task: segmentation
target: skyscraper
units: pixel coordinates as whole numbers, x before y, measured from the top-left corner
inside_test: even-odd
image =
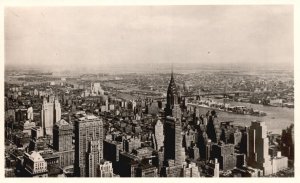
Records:
[[[53,124],[54,124],[60,120],[61,118],[61,106],[58,100],[56,98],[54,101],[54,120]]]
[[[167,97],[167,102],[165,110],[165,116],[164,132],[165,138],[164,145],[165,153],[164,155],[165,161],[174,160],[176,165],[181,165],[182,163],[182,136],[181,131],[182,133],[181,120],[181,110],[179,105],[178,104],[179,99],[176,85],[174,79],[173,75],[173,71],[172,71],[170,83],[168,88]]]
[[[83,114],[83,117],[78,117],[75,121],[75,151],[74,174],[75,176],[82,177],[95,176],[97,172],[97,167],[103,157],[103,125],[102,120],[95,116],[91,115],[87,115]]]
[[[155,137],[156,147],[158,151],[162,146],[163,148],[164,138],[163,123],[159,120],[161,119],[158,119],[156,124],[155,127]]]
[[[73,126],[71,125],[63,119],[61,119],[54,125],[53,130],[53,147],[58,153],[60,157],[60,166],[63,167],[73,164],[74,158],[74,150],[72,147],[72,140],[73,130]]]
[[[248,165],[252,166],[252,167],[261,169],[264,173],[264,175],[268,175],[272,173],[272,170],[271,159],[268,153],[269,149],[269,140],[267,136],[267,128],[265,124],[265,122],[257,121],[252,121],[251,124],[249,131],[249,154]]]
[[[175,83],[174,77],[173,74],[173,70],[172,68],[171,79],[172,80],[170,80],[167,92],[167,102],[165,110],[165,116],[172,116],[172,111],[175,105],[177,105],[179,102],[179,95],[176,84]]]
[[[44,133],[44,135],[52,135],[53,129],[53,125],[58,121],[61,119],[61,109],[59,101],[53,98],[55,97],[51,96],[49,98],[49,103],[45,97],[43,100],[43,101],[41,113],[41,120],[42,126]]]
[[[101,150],[99,140],[90,140],[92,141],[88,141],[88,150],[86,156],[87,154],[86,165],[87,163],[86,168],[87,169],[86,174],[87,177],[96,177],[97,175],[97,169],[101,159],[99,151]]]

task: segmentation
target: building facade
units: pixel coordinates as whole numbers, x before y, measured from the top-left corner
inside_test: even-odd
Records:
[[[74,171],[74,175],[78,177],[87,177],[91,175],[95,174],[97,165],[103,157],[103,125],[102,120],[92,115],[85,115],[80,117],[75,120],[75,154]]]
[[[164,138],[163,123],[158,119],[155,126],[155,144],[156,150],[157,150],[161,149],[164,145]]]
[[[53,127],[55,123],[61,119],[61,109],[59,101],[57,100],[52,96],[49,97],[49,102],[44,96],[41,113],[41,125],[43,129],[44,133],[44,135],[52,135],[53,133]]]
[[[41,153],[39,153],[35,151],[31,151],[33,152],[25,153],[24,156],[24,166],[25,174],[30,177],[48,177],[47,163],[46,162],[40,154]]]
[[[270,155],[268,154],[269,150],[269,140],[267,136],[267,128],[265,124],[265,122],[257,121],[252,121],[249,130],[249,154],[248,165],[253,166],[251,167],[257,168],[263,170],[263,174],[266,175],[272,174],[272,170],[271,159]]]
[[[74,163],[74,151],[72,143],[73,130],[73,126],[71,125],[63,119],[61,119],[54,125],[53,130],[53,146],[54,150],[58,151],[57,153],[60,157],[60,167],[64,168],[63,167],[71,165]]]

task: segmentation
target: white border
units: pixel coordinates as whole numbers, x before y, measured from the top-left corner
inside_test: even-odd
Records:
[[[299,169],[299,157],[297,157],[297,153],[299,150],[297,142],[299,142],[299,137],[298,133],[300,124],[299,126],[296,121],[299,119],[299,114],[295,112],[295,148],[295,178],[254,178],[250,179],[244,178],[221,178],[217,179],[211,178],[156,178],[114,178],[110,179],[106,178],[63,178],[65,179],[57,178],[38,179],[26,178],[4,178],[4,6],[84,6],[107,5],[115,6],[134,5],[259,5],[282,4],[290,4],[294,5],[294,64],[295,98],[295,111],[298,110],[299,85],[298,81],[300,74],[296,71],[299,66],[299,55],[297,51],[299,47],[299,27],[300,23],[299,18],[299,2],[295,0],[260,0],[262,1],[254,0],[250,1],[244,0],[222,0],[224,1],[216,0],[172,0],[174,1],[160,0],[105,0],[50,0],[2,0],[0,3],[0,44],[0,67],[1,74],[0,81],[0,101],[1,121],[0,121],[3,130],[0,130],[1,137],[0,140],[0,181],[3,182],[51,182],[58,181],[75,182],[90,181],[97,182],[95,181],[104,182],[108,181],[113,182],[151,182],[155,181],[162,182],[187,181],[192,182],[220,182],[218,181],[227,182],[251,182],[255,181],[262,182],[286,181],[293,182],[297,181],[299,174],[297,170]]]

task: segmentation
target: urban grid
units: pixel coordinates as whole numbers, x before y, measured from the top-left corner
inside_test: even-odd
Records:
[[[52,69],[41,66],[32,67],[19,65],[12,67],[6,59],[4,87],[5,119],[5,177],[186,177],[294,177],[294,80],[293,71],[285,68],[274,69],[257,66],[255,72],[247,67],[222,64],[189,64],[173,62],[144,65],[140,67],[127,66],[141,72],[124,72],[127,68],[117,65],[106,73],[95,68],[88,70],[72,70],[71,64],[62,70],[54,65]],[[23,16],[12,13],[16,20]],[[144,72],[145,68],[151,71]],[[205,54],[213,54],[209,51]]]

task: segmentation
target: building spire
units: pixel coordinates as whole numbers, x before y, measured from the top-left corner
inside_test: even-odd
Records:
[[[171,65],[171,79],[173,79],[173,62]]]

